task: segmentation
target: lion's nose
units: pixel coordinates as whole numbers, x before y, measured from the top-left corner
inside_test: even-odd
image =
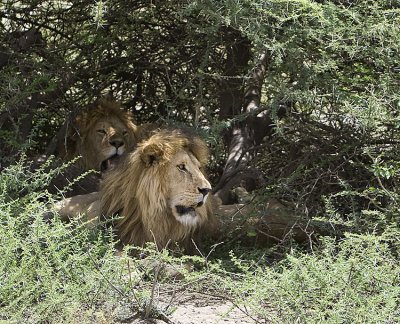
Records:
[[[204,198],[211,190],[211,188],[198,188],[198,190],[203,196]]]
[[[111,144],[109,145],[111,145],[118,149],[120,147],[124,145],[124,142],[121,140],[112,140],[108,142]]]

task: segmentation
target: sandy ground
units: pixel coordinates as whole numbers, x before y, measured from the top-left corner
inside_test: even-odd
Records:
[[[244,324],[251,323],[256,323],[256,321],[246,314],[246,309],[241,310],[236,307],[229,301],[214,297],[194,294],[186,295],[185,296],[177,299],[172,305],[175,309],[173,313],[168,316],[168,318],[172,323],[181,324],[203,324],[226,323],[240,323]],[[155,323],[163,323],[166,321],[159,320]]]
[[[238,309],[233,306],[230,302],[225,302],[222,301],[209,305],[196,306],[198,305],[191,303],[180,305],[176,310],[169,318],[173,323],[190,324],[195,324],[200,323],[204,324],[221,323],[255,323],[255,321]]]

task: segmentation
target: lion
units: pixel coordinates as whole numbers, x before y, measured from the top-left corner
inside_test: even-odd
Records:
[[[137,142],[137,127],[134,123],[131,113],[122,110],[120,104],[113,100],[105,98],[101,98],[76,117],[64,142],[59,147],[60,157],[65,160],[70,160],[78,156],[82,158],[76,163],[84,170],[95,169],[93,170],[101,171],[109,168],[125,151],[133,149]]]
[[[191,240],[203,230],[209,231],[215,224],[213,209],[215,202],[211,196],[211,186],[204,173],[204,166],[208,162],[209,152],[205,142],[198,137],[181,130],[158,130],[149,135],[149,138],[142,141],[133,152],[125,155],[118,165],[105,176],[100,188],[100,200],[99,207],[103,220],[111,220],[116,213],[120,217],[113,220],[117,235],[123,245],[129,244],[142,247],[146,242],[155,242],[160,249],[165,248],[174,243],[182,244],[186,250],[190,250]]]
[[[68,197],[94,192],[99,190],[99,182],[102,175],[101,173],[110,169],[116,165],[120,157],[126,152],[135,148],[136,144],[140,140],[138,127],[134,123],[131,113],[122,110],[120,104],[113,100],[105,98],[101,98],[82,111],[73,121],[69,127],[69,131],[59,143],[57,153],[58,159],[51,164],[52,169],[60,166],[64,162],[69,161],[80,156],[75,162],[71,163],[58,175],[52,180],[47,189],[50,193],[56,194],[62,192],[63,196]]]

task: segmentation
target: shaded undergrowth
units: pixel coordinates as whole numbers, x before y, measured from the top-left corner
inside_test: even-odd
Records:
[[[146,259],[127,257],[129,248],[117,257],[114,250],[114,241],[111,232],[87,230],[78,220],[68,224],[63,223],[56,218],[50,222],[44,221],[42,216],[49,206],[39,200],[45,193],[34,191],[25,191],[23,196],[16,194],[32,182],[32,177],[40,177],[40,170],[35,173],[24,172],[21,164],[15,164],[0,174],[0,288],[0,319],[9,322],[81,322],[116,322],[131,321],[138,317],[157,318],[166,320],[176,306],[174,297],[177,292],[189,294],[194,293],[217,296],[229,300],[255,321],[286,322],[397,322],[400,318],[399,310],[400,280],[398,228],[389,226],[378,234],[348,234],[339,241],[322,237],[319,244],[308,250],[292,245],[280,248],[277,259],[277,247],[260,249],[220,244],[208,255],[192,257],[173,257],[166,251],[157,251],[151,246],[145,249]],[[177,270],[179,277],[169,275],[171,268]]]

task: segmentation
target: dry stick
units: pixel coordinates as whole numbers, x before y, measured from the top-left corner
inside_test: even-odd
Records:
[[[172,292],[171,297],[169,301],[167,306],[165,308],[166,311],[173,303],[174,298],[175,300],[176,292],[175,285],[173,285],[174,288]]]
[[[207,279],[208,275],[209,274],[204,274],[206,275],[203,275],[197,279],[190,282],[184,283],[180,283],[180,286],[176,288],[175,286],[173,290],[172,289],[172,293],[184,291],[185,290],[187,286],[193,286],[193,284],[197,282],[201,282],[203,280]],[[171,290],[166,290],[167,293],[171,292]]]
[[[312,252],[314,253],[313,247],[313,243],[312,236],[314,235],[315,231],[313,230],[309,233],[308,231],[307,233],[307,228],[308,228],[311,222],[311,220],[308,220],[308,221],[304,229],[300,227],[303,231],[304,232],[305,232],[308,238],[309,242],[309,246]]]
[[[153,302],[155,289],[156,285],[158,282],[158,277],[160,270],[161,267],[159,263],[158,263],[155,270],[151,293],[150,299],[145,308],[145,317],[146,319],[149,318],[150,313]],[[153,232],[151,231],[150,231],[153,238],[154,242],[156,245],[157,252],[159,252],[158,246]]]
[[[158,280],[159,276],[162,266],[159,262],[156,266],[155,270],[150,299],[145,308],[145,319],[149,319],[154,299],[155,291],[156,287],[158,284]],[[169,323],[173,324],[173,323],[167,316],[167,315],[160,311],[158,311],[159,313],[159,317],[161,317],[161,319],[167,323]],[[153,232],[151,231],[152,236],[154,241],[156,245],[157,252],[160,252],[156,243],[156,239]],[[166,248],[170,242],[171,241],[168,241],[166,246],[164,247]]]
[[[379,176],[376,176],[376,177],[378,181],[378,183],[382,189],[392,200],[397,207],[398,205],[396,198],[384,187],[384,186]]]
[[[131,289],[132,287],[132,281],[131,270],[130,265],[130,261],[128,258],[127,262],[128,268],[129,282]]]
[[[272,239],[277,241],[277,242],[281,243],[285,240],[284,239],[283,237],[282,239],[272,235],[268,234],[265,232],[261,230],[256,228],[256,231],[261,234]]]
[[[217,248],[216,247],[222,244],[224,244],[224,242],[220,242],[218,243],[217,243],[211,246],[211,248],[209,252],[206,257],[206,259],[207,261],[212,252],[215,252],[213,251]]]
[[[154,299],[154,295],[156,284],[158,281],[158,276],[162,267],[163,266],[159,265],[156,271],[155,276],[153,283],[151,295],[149,304],[146,305],[145,312],[145,317],[146,319],[150,316],[152,304],[152,302]],[[165,314],[159,310],[159,314],[158,317],[165,322],[173,324],[173,322],[168,318],[166,314]],[[128,258],[128,264],[129,278],[131,286],[132,288],[132,283],[130,265],[130,261]],[[139,299],[136,295],[134,291],[133,290],[133,295],[135,299],[137,304],[139,305]],[[135,316],[131,317],[130,319],[138,318],[136,314]],[[172,298],[171,300],[170,304],[172,302]]]
[[[151,293],[150,299],[145,308],[145,319],[148,319],[150,315],[153,302],[154,298],[155,289],[157,284],[158,284],[158,276],[160,272],[161,266],[159,265],[157,265],[155,271],[153,283]]]
[[[128,267],[129,283],[132,290],[133,296],[135,300],[137,305],[139,305],[140,304],[139,299],[136,294],[135,291],[135,289],[133,289],[132,278],[131,274],[130,261],[129,256],[127,260]]]
[[[242,216],[246,216],[242,213],[242,209],[251,204],[255,198],[254,196],[249,203],[243,204],[243,206],[237,207],[237,210],[233,213],[230,216],[230,217],[232,221],[234,217],[239,214]],[[239,235],[232,238],[226,243],[228,246],[232,244],[234,242],[247,235],[247,233],[243,233]],[[246,217],[245,219],[244,219],[236,226],[238,227],[242,227],[247,221]]]
[[[204,260],[205,264],[207,268],[208,271],[209,269],[208,262],[208,258],[211,254],[216,248],[219,245],[224,244],[224,242],[220,242],[216,244],[214,244],[211,248],[211,249],[207,255],[206,257],[203,253],[202,253],[193,239],[191,240],[195,247],[195,248],[200,255]]]
[[[202,252],[200,250],[195,242],[193,238],[191,240],[195,247],[195,248],[202,258],[205,259],[207,265],[207,261],[206,258]]]

